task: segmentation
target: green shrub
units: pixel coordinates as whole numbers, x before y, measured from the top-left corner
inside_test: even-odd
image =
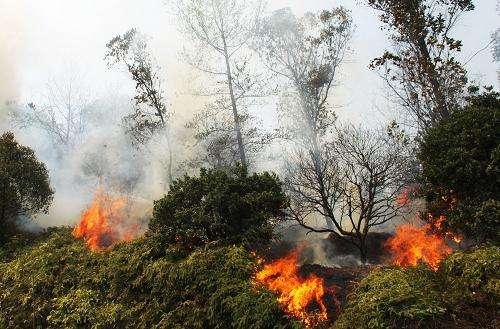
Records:
[[[160,249],[151,237],[142,238],[132,242],[120,244],[108,252],[94,253],[88,251],[82,241],[73,239],[69,229],[61,229],[54,232],[46,239],[10,262],[0,263],[0,324],[9,328],[43,327],[48,328],[290,328],[298,325],[289,321],[280,309],[274,296],[268,292],[257,289],[250,280],[255,266],[254,259],[241,247],[225,247],[213,249],[201,249],[184,258],[176,248]]]
[[[440,271],[444,276],[445,284],[447,287],[448,299],[452,302],[456,303],[470,300],[474,300],[476,294],[482,294],[488,298],[490,302],[500,301],[500,248],[495,246],[486,246],[488,247],[477,248],[470,252],[457,252],[448,257],[442,264]]]
[[[333,328],[338,328],[411,328],[410,324],[417,322],[422,323],[422,328],[431,323],[445,312],[445,308],[441,301],[436,284],[435,273],[424,267],[406,269],[400,268],[388,268],[376,269],[360,282],[348,299],[348,303]]]
[[[48,172],[44,164],[38,161],[32,149],[21,145],[17,143],[12,133],[7,132],[0,136],[0,248],[10,236],[18,231],[16,221],[21,216],[25,218],[30,218],[38,213],[47,211],[53,197],[53,192],[50,186]]]
[[[155,202],[153,218],[150,224],[150,231],[154,234],[160,235],[168,244],[176,244],[188,249],[200,247],[212,242],[217,242],[221,245],[239,244],[248,245],[255,245],[269,242],[273,235],[273,226],[271,221],[274,217],[279,216],[287,204],[287,199],[281,188],[281,184],[276,175],[267,173],[248,175],[244,167],[236,167],[230,172],[202,169],[199,177],[191,177],[187,176],[174,182],[168,194],[163,198]]]
[[[499,305],[500,289],[500,247],[489,246],[476,249],[470,252],[456,252],[444,261],[436,273],[424,267],[412,268],[383,268],[375,270],[362,280],[349,297],[348,302],[333,328],[486,328],[495,328],[495,321]]]

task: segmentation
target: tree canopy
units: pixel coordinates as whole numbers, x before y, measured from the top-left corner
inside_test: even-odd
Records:
[[[53,197],[53,191],[50,186],[48,172],[44,164],[37,159],[32,149],[18,144],[13,133],[7,132],[0,137],[0,242],[8,234],[16,229],[16,221],[19,216],[31,217],[40,212],[47,212]]]
[[[281,211],[287,206],[287,199],[281,188],[281,184],[276,175],[267,173],[248,175],[245,168],[238,166],[228,172],[212,169],[208,170],[202,169],[198,177],[192,177],[186,176],[175,181],[167,195],[154,203],[153,217],[150,223],[151,233],[158,234],[169,243],[178,244],[187,249],[199,247],[211,242],[218,242],[224,244],[237,244],[250,245],[270,242],[273,235],[272,219],[281,215]]]
[[[454,113],[450,117],[429,130],[424,137],[420,146],[419,157],[422,167],[422,173],[427,201],[431,212],[437,215],[447,215],[449,225],[453,228],[472,237],[481,238],[498,238],[499,224],[499,216],[500,174],[499,170],[500,156],[500,132],[498,128],[500,123],[500,99],[499,94],[490,91],[483,94],[469,97],[469,105],[465,108]],[[482,223],[477,223],[482,219],[486,221]]]

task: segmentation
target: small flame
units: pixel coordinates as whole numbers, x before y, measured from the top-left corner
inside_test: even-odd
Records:
[[[317,322],[323,321],[327,320],[327,309],[323,301],[326,291],[323,279],[313,274],[304,279],[299,276],[298,271],[298,251],[295,251],[284,257],[264,266],[262,270],[257,273],[255,277],[256,281],[263,284],[269,289],[279,295],[278,299],[279,303],[285,307],[287,313],[302,320],[306,326],[310,326]],[[308,309],[314,301],[320,309],[314,313],[308,312]]]
[[[101,251],[108,248],[121,241],[130,241],[137,237],[139,233],[139,225],[129,225],[125,224],[125,208],[127,204],[127,200],[122,197],[115,197],[104,193],[103,189],[99,188],[96,192],[93,200],[89,207],[82,213],[79,224],[73,230],[73,236],[77,238],[83,238],[89,248],[93,251]]]
[[[436,221],[432,215],[433,214],[429,214],[429,222],[439,231],[443,231],[443,224],[446,219],[447,218],[443,215],[439,216],[437,220]],[[449,231],[448,231],[443,232],[443,233],[445,237],[450,239],[454,241],[454,242],[458,244],[459,243],[463,240],[463,237],[459,235],[453,233]]]
[[[426,263],[429,267],[435,271],[437,270],[442,260],[447,256],[452,253],[452,249],[446,244],[444,238],[434,234],[430,233],[431,226],[427,225],[420,227],[410,224],[404,224],[397,227],[395,236],[389,239],[386,244],[392,255],[392,263],[399,266],[406,267],[416,266],[420,262]]]

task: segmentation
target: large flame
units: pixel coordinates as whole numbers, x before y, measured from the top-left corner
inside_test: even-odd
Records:
[[[125,217],[125,210],[127,203],[126,197],[116,197],[106,194],[100,187],[95,194],[94,199],[88,208],[82,213],[79,224],[73,230],[73,235],[77,238],[82,238],[92,251],[100,251],[108,248],[120,241],[129,241],[135,238],[139,232],[138,226],[134,225],[126,224]]]
[[[271,263],[265,265],[262,270],[257,273],[255,277],[256,281],[262,283],[269,289],[279,295],[278,300],[285,308],[287,313],[302,320],[308,326],[327,319],[327,309],[323,300],[326,291],[323,279],[312,274],[305,278],[300,277],[298,273],[298,251],[295,251],[288,255]],[[309,312],[309,307],[315,302],[319,310],[315,312]]]
[[[420,262],[426,263],[432,270],[437,270],[442,260],[447,256],[452,253],[452,249],[447,245],[443,237],[431,233],[431,225],[427,225],[420,227],[410,224],[403,224],[397,228],[394,236],[387,241],[387,246],[392,255],[392,260],[393,264],[404,267],[416,266]]]

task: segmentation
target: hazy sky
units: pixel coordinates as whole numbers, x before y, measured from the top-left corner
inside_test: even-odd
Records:
[[[49,77],[58,75],[69,67],[82,73],[96,91],[115,86],[120,77],[106,68],[103,59],[106,44],[112,37],[134,26],[151,37],[155,52],[162,64],[167,67],[167,84],[171,76],[181,73],[176,70],[179,61],[177,53],[182,45],[182,40],[176,32],[175,19],[169,12],[165,0],[0,0],[0,19],[3,23],[0,33],[0,80],[0,97],[15,92],[23,97],[29,97],[38,90]],[[371,9],[354,1],[286,0],[270,0],[269,10],[290,7],[298,16],[306,11],[343,5],[352,11],[356,29],[352,47],[353,51],[344,67],[341,84],[335,92],[340,103],[344,106],[340,111],[356,121],[369,121],[375,112],[374,108],[384,109],[386,105],[384,99],[384,88],[379,78],[367,68],[370,60],[381,54],[387,43],[376,15]],[[500,17],[495,10],[496,0],[477,0],[477,9],[463,18],[455,34],[464,41],[463,59],[467,59],[489,42],[490,36],[500,24]],[[484,84],[497,84],[496,65],[492,60],[491,50],[487,50],[476,56],[467,66],[472,78]]]

